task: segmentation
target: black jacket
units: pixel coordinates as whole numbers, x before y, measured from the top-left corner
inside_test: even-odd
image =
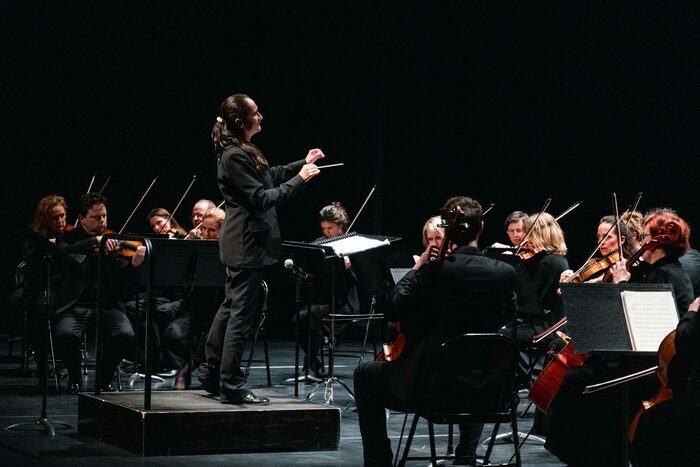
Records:
[[[496,332],[504,323],[513,318],[515,310],[514,291],[515,270],[509,265],[486,257],[475,247],[461,246],[444,259],[425,264],[418,271],[410,270],[391,292],[386,313],[387,319],[401,322],[401,329],[407,339],[406,347],[397,361],[387,363],[395,368],[395,373],[392,377],[392,391],[401,401],[414,401],[421,381],[425,381],[428,361],[442,343],[452,337],[470,332]]]
[[[275,206],[285,201],[300,191],[305,185],[304,179],[297,174],[306,161],[302,160],[283,166],[272,167],[262,174],[257,171],[252,157],[239,147],[229,147],[218,159],[218,184],[226,204],[226,215],[219,240],[221,261],[227,266],[242,268],[258,268],[275,264],[281,252],[281,238]]]

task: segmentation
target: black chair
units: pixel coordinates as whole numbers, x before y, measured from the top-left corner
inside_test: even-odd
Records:
[[[403,466],[407,460],[431,460],[433,466],[437,466],[437,459],[447,459],[451,456],[436,456],[433,424],[488,423],[495,424],[489,445],[484,456],[484,465],[522,465],[518,443],[514,443],[515,463],[493,464],[489,461],[496,435],[501,423],[510,423],[512,431],[517,433],[517,369],[518,349],[515,340],[499,334],[465,334],[445,342],[432,358],[429,365],[429,377],[417,407],[404,451],[399,465]],[[431,457],[408,457],[411,444],[420,417],[428,421]]]

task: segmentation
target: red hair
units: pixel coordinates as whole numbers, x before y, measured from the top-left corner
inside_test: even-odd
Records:
[[[677,258],[686,252],[690,247],[689,241],[691,229],[687,222],[674,213],[663,211],[659,211],[647,216],[645,220],[645,226],[649,226],[649,232],[652,237],[663,236],[664,240],[661,245],[666,255]]]

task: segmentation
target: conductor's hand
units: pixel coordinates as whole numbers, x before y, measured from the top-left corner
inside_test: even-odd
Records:
[[[320,173],[320,169],[314,164],[309,163],[304,165],[298,174],[304,179],[302,180],[306,181]]]
[[[315,148],[309,151],[305,159],[307,164],[314,164],[317,160],[325,157],[325,156],[321,149]]]

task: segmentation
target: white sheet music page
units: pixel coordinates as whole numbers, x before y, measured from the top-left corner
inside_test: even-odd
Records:
[[[676,328],[679,320],[676,304],[671,291],[626,291],[620,292],[633,350],[638,351],[657,351],[660,344],[664,337]]]
[[[376,239],[365,237],[361,235],[356,235],[326,243],[323,245],[331,246],[336,254],[339,256],[345,256],[390,244],[388,239],[383,240],[383,241]]]

